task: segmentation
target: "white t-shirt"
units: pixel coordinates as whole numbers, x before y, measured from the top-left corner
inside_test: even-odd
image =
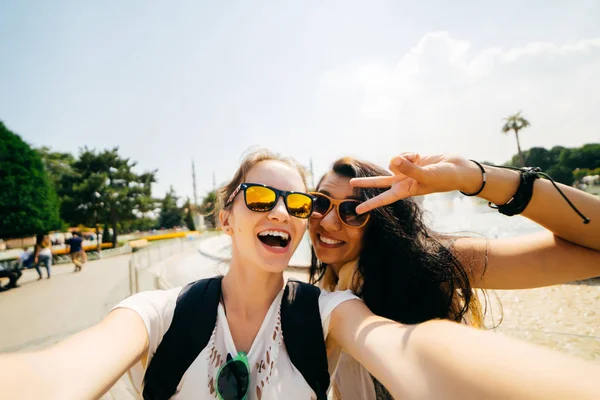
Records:
[[[248,354],[248,360],[250,367],[250,383],[249,400],[272,399],[303,400],[316,398],[315,394],[301,374],[291,362],[283,341],[280,317],[280,306],[283,295],[283,288],[271,305]],[[229,328],[223,307],[219,303],[216,325],[208,344],[184,374],[173,399],[202,399],[217,398],[215,387],[215,379],[219,368],[230,353],[234,357],[237,353]],[[128,298],[118,304],[115,308],[128,308],[139,314],[143,320],[149,336],[148,365],[165,333],[171,324],[177,299],[182,287],[164,291],[160,290],[139,293]],[[344,301],[357,298],[351,291],[335,292],[330,293],[322,290],[319,299],[319,306],[324,335],[328,333],[330,317],[333,310]],[[141,393],[145,369],[140,361],[129,370],[131,380],[137,390]]]

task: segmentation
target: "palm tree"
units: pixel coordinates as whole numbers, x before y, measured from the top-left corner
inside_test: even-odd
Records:
[[[507,133],[512,130],[515,132],[517,143],[519,157],[522,165],[520,166],[525,166],[525,159],[520,147],[519,136],[518,134],[520,130],[529,126],[530,126],[530,122],[521,115],[521,110],[515,114],[505,118],[505,123],[502,128],[502,132]]]

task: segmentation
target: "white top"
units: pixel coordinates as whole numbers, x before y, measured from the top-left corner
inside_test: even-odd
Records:
[[[392,399],[392,397],[387,397],[381,393],[378,397],[372,376],[365,367],[348,354],[342,351],[339,360],[335,374],[332,378],[342,400],[379,400]]]
[[[38,255],[43,255],[52,256],[52,251],[50,247],[44,247],[39,251]]]
[[[283,342],[279,310],[283,294],[283,288],[271,305],[248,353],[248,359],[251,370],[249,400],[274,399],[299,400],[316,399],[316,396],[301,374],[291,362]],[[173,399],[194,399],[217,398],[214,383],[219,367],[223,364],[227,354],[236,355],[237,351],[230,332],[223,306],[219,303],[216,325],[208,344],[184,374]],[[131,309],[140,315],[144,322],[149,338],[148,365],[172,320],[177,298],[182,288],[180,287],[165,291],[161,290],[138,293],[122,301],[115,308],[123,307]],[[351,291],[335,292],[330,293],[322,290],[319,299],[319,306],[324,335],[327,336],[331,313],[338,305],[347,300],[358,299]],[[140,361],[129,370],[133,385],[141,393],[145,369]]]

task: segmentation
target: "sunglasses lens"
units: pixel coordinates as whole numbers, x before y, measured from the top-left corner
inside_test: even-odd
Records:
[[[290,213],[292,215],[299,218],[307,218],[311,215],[313,199],[305,194],[296,193],[292,193],[287,196],[287,206]]]
[[[271,210],[274,206],[277,198],[276,193],[271,189],[259,186],[251,186],[246,189],[245,198],[247,207],[251,210],[254,211],[262,212]]]
[[[219,374],[217,385],[217,390],[223,400],[240,400],[247,394],[249,383],[249,376],[247,366],[241,361],[237,360],[228,363],[223,367]]]
[[[360,203],[358,202],[346,201],[339,204],[339,211],[340,217],[344,223],[350,226],[358,227],[364,224],[368,217],[368,213],[360,214],[356,213],[356,208]]]
[[[317,194],[316,197],[315,204],[314,202],[313,216],[318,218],[323,217],[325,213],[326,214],[329,209],[330,205],[330,200],[326,197]]]

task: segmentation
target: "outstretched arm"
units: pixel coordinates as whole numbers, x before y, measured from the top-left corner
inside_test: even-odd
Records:
[[[600,251],[600,198],[574,188],[558,183],[557,184],[560,189],[581,212],[590,220],[590,224],[583,224],[583,220],[568,204],[548,179],[539,179],[535,181],[533,195],[522,215],[541,225],[561,238],[576,244]],[[487,183],[479,197],[499,205],[505,204],[516,191],[519,185],[519,174],[515,171],[492,167],[484,166],[487,176]],[[481,171],[471,162],[470,168],[465,171],[463,184],[460,190],[470,194],[478,190],[481,184]]]
[[[498,334],[478,330],[447,321],[435,320],[416,325],[404,325],[373,315],[363,303],[357,300],[345,302],[336,308],[332,315],[330,334],[345,350],[368,369],[396,398],[413,399],[441,398],[448,399],[504,399],[508,398],[531,399],[595,399],[600,398],[600,383],[597,379],[600,373],[598,366],[552,351],[508,338]]]
[[[6,373],[0,374],[0,386],[2,390],[3,398],[61,399],[85,399],[98,398],[110,389],[126,371],[138,361],[146,350],[148,345],[147,333],[143,321],[134,311],[127,309],[115,309],[102,322],[50,348],[35,352],[0,355],[0,365],[7,366]]]
[[[482,185],[482,173],[474,163],[461,157],[444,155],[428,156],[423,157],[413,153],[407,153],[393,158],[390,164],[390,168],[394,175],[390,176],[351,179],[351,184],[356,187],[377,187],[390,189],[357,207],[357,211],[363,213],[377,207],[391,203],[407,197],[447,191],[460,190],[466,193],[475,193]],[[561,184],[557,184],[574,205],[592,222],[583,225],[582,220],[567,203],[547,179],[537,179],[534,185],[533,195],[523,215],[545,227],[558,236],[573,243],[600,251],[600,198]],[[519,174],[514,171],[488,166],[484,166],[487,176],[487,184],[479,196],[498,205],[503,205],[513,196],[519,185]]]
[[[547,228],[551,232],[512,239],[490,240],[464,238],[456,240],[454,250],[456,255],[467,268],[476,287],[484,288],[509,289],[535,287],[572,281],[600,275],[600,199],[579,190],[558,184],[561,189],[575,205],[592,222],[583,225],[582,220],[567,203],[549,181],[539,178],[535,183],[532,198],[523,215]],[[412,152],[393,158],[390,167],[394,175],[390,176],[352,179],[351,184],[357,187],[391,187],[386,192],[363,203],[357,210],[362,212],[412,196],[456,190],[474,194],[482,185],[482,173],[474,163],[460,157],[442,155],[422,157]],[[485,166],[487,182],[480,196],[496,204],[505,204],[516,191],[519,184],[519,174],[514,171]]]
[[[569,242],[549,232],[545,231],[534,234],[512,238],[495,239],[491,240],[476,238],[457,238],[451,247],[452,251],[468,272],[473,287],[484,289],[523,289],[553,285],[600,276],[600,252]]]

